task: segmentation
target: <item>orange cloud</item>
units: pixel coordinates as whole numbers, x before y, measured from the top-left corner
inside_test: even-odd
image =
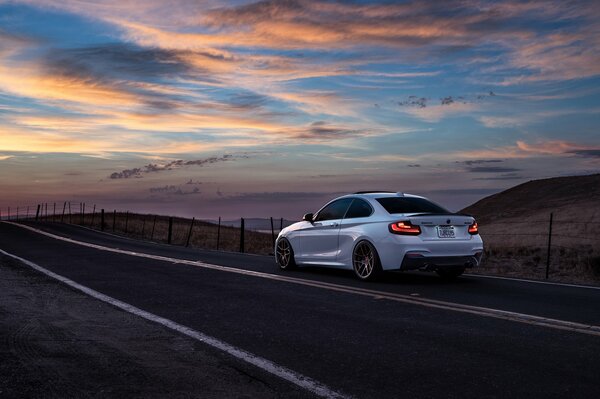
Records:
[[[579,151],[596,150],[600,150],[599,146],[593,146],[560,140],[537,141],[534,143],[528,143],[519,139],[514,145],[503,146],[494,148],[485,148],[476,150],[451,153],[451,157],[463,159],[498,158],[527,158],[536,156],[559,155],[571,155]]]
[[[286,128],[287,126],[263,119],[240,116],[232,113],[226,114],[191,113],[181,112],[169,114],[159,114],[129,113],[114,111],[106,119],[99,118],[98,122],[105,125],[111,125],[118,126],[129,130],[159,132],[195,132],[205,129],[216,129],[231,130],[234,135],[243,134],[240,129],[256,130],[261,131],[276,131]],[[227,136],[227,132],[220,132],[217,136],[222,137]]]
[[[358,113],[357,106],[354,102],[335,93],[322,91],[305,91],[301,92],[278,92],[268,93],[271,97],[285,101],[292,104],[298,109],[309,114],[321,114],[341,116],[356,116]]]
[[[111,153],[120,152],[166,154],[195,153],[209,151],[222,151],[227,148],[243,148],[261,145],[265,142],[255,140],[234,138],[230,140],[226,139],[215,142],[204,142],[200,140],[174,140],[168,137],[151,136],[140,134],[111,134],[110,132],[90,134],[69,134],[53,131],[43,131],[4,126],[0,130],[0,151],[11,151],[49,153],[53,152],[87,154],[93,156]]]
[[[20,65],[16,68],[0,64],[0,89],[13,94],[37,99],[52,100],[58,100],[98,106],[136,106],[141,104],[139,97],[118,88],[88,79],[69,76],[52,75],[32,65]]]
[[[534,154],[550,154],[552,155],[568,153],[573,151],[595,149],[589,146],[561,140],[552,140],[550,141],[539,141],[534,144],[530,144],[523,141],[517,141],[516,145],[518,149],[524,152]]]
[[[101,151],[109,147],[113,148],[114,144],[106,142],[101,142],[97,140],[88,140],[54,132],[44,132],[27,130],[11,127],[3,126],[0,130],[0,151],[7,151],[46,152],[68,152],[75,153],[89,151]]]

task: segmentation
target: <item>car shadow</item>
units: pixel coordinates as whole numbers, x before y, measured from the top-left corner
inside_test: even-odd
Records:
[[[320,276],[341,279],[367,285],[431,285],[448,286],[462,286],[472,284],[477,281],[468,277],[462,276],[452,280],[443,279],[436,274],[432,272],[409,271],[405,272],[395,271],[385,271],[376,281],[367,281],[363,282],[357,279],[352,271],[318,266],[304,266],[296,268],[295,273],[301,273],[314,276]]]

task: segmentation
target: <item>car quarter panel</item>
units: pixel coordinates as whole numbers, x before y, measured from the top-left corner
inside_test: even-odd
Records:
[[[379,220],[375,220],[371,217],[366,217],[362,218],[355,218],[342,220],[339,236],[339,245],[338,260],[346,268],[352,269],[352,255],[355,244],[362,240],[367,240],[377,247],[377,243],[385,238],[386,235],[389,235],[387,228],[388,223]]]

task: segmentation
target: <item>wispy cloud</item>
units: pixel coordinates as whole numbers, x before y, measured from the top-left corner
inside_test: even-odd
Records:
[[[532,143],[521,140],[517,140],[515,144],[493,148],[484,148],[471,151],[459,151],[452,155],[463,158],[471,158],[476,159],[482,157],[498,157],[510,159],[515,158],[526,158],[538,156],[567,156],[593,154],[600,150],[600,146],[596,145],[588,145],[562,140],[538,140]]]
[[[514,172],[510,172],[508,173],[503,173],[499,175],[495,176],[479,177],[473,179],[473,180],[496,181],[500,181],[521,180],[526,178],[524,176]]]
[[[342,140],[354,137],[361,137],[373,134],[377,130],[365,128],[359,129],[328,123],[324,121],[316,121],[305,127],[290,130],[286,134],[296,138],[311,141],[317,141]]]
[[[438,122],[445,118],[459,116],[472,113],[479,109],[478,105],[474,103],[455,103],[457,102],[449,104],[440,104],[428,106],[426,105],[417,107],[401,108],[401,111],[421,120],[433,123]]]
[[[483,166],[480,166],[476,167],[471,167],[467,169],[468,172],[473,173],[499,173],[514,172],[519,171],[522,169],[507,167],[503,167]]]
[[[332,197],[343,193],[338,192],[334,193],[330,192],[248,192],[244,193],[236,193],[228,195],[224,195],[222,198],[223,201],[238,201],[259,202],[267,200],[272,201],[289,201],[300,202],[308,200],[322,199],[324,197]]]
[[[575,150],[567,151],[570,153],[578,155],[585,157],[596,158],[600,158],[600,148],[598,149],[587,149]]]
[[[497,159],[475,159],[476,160],[455,161],[458,163],[462,163],[468,166],[478,165],[482,164],[499,163],[504,162],[503,160]]]
[[[147,190],[152,194],[173,195],[196,195],[201,194],[200,188],[195,187],[191,189],[184,189],[180,186],[172,185],[166,185],[164,186],[152,187]]]
[[[238,158],[246,158],[249,156],[245,155],[235,156],[230,154],[226,154],[220,157],[211,157],[203,159],[184,161],[186,160],[178,160],[172,161],[162,164],[155,163],[146,165],[142,167],[129,169],[125,169],[119,172],[114,172],[109,175],[109,179],[117,179],[140,178],[145,174],[152,173],[162,172],[189,166],[204,166],[227,161],[232,161]]]

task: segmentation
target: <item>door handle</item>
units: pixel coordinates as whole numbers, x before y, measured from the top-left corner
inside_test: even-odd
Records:
[[[336,222],[334,222],[329,225],[332,227],[337,227],[339,224]]]

